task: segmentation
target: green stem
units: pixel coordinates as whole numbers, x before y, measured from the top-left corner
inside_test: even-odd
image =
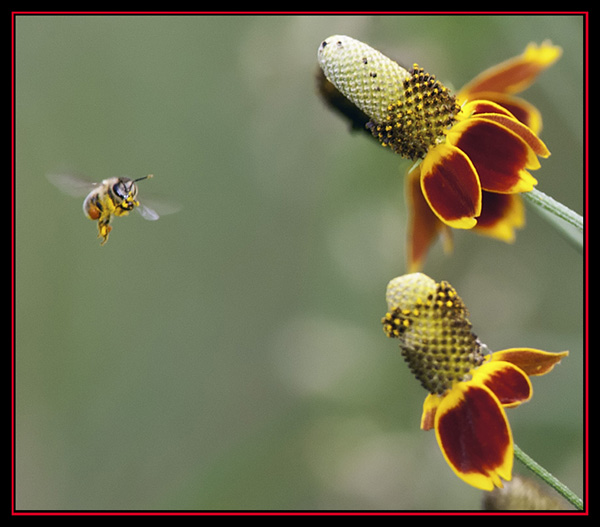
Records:
[[[533,189],[532,191],[522,194],[531,204],[535,206],[537,211],[557,228],[572,242],[581,250],[583,246],[584,222],[582,216],[573,211],[537,189]]]
[[[514,453],[516,458],[524,465],[557,491],[575,507],[580,510],[583,510],[583,500],[579,497],[555,477],[526,454],[514,443]]]

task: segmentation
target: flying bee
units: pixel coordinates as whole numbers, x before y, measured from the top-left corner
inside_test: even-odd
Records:
[[[76,197],[80,197],[87,194],[83,203],[83,212],[90,219],[98,222],[98,237],[102,238],[101,245],[105,244],[112,229],[111,222],[113,216],[126,216],[134,209],[138,211],[144,219],[153,221],[159,219],[159,214],[153,209],[139,202],[137,198],[138,192],[137,182],[154,177],[151,174],[137,179],[133,179],[126,177],[114,177],[106,179],[99,183],[91,183],[68,174],[51,174],[47,176],[53,184],[66,193]]]

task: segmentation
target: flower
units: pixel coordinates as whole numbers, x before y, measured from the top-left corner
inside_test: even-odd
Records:
[[[527,126],[537,135],[542,130],[542,120],[539,112],[533,105],[513,94],[525,90],[545,68],[549,67],[561,57],[562,49],[547,41],[538,46],[532,42],[520,56],[512,58],[484,71],[462,88],[457,95],[458,101],[464,103],[470,100],[486,100],[494,102],[509,111],[514,117]],[[408,174],[406,194],[411,217],[409,229],[409,270],[413,271],[419,269],[432,242],[440,235],[444,238],[446,253],[451,249],[451,230],[430,209],[420,189],[420,172],[416,170]],[[482,187],[482,210],[472,231],[509,243],[515,240],[515,230],[523,227],[525,222],[525,212],[521,196],[517,193],[507,193],[491,192]]]
[[[531,191],[538,181],[528,172],[540,168],[538,157],[548,157],[551,153],[537,135],[541,127],[541,119],[536,109],[512,94],[523,89],[543,70],[560,57],[560,49],[546,42],[539,48],[531,44],[524,54],[484,73],[453,96],[448,89],[416,64],[408,71],[366,44],[346,36],[335,35],[322,42],[318,52],[319,63],[326,79],[361,112],[355,115],[333,95],[330,87],[321,82],[321,92],[328,103],[356,122],[368,117],[366,126],[383,145],[416,163],[408,170],[406,195],[411,217],[408,232],[408,261],[411,272],[421,267],[430,245],[441,234],[446,240],[446,248],[451,249],[451,228],[468,229],[508,242],[514,240],[514,230],[524,225],[524,208],[518,193]]]
[[[504,408],[516,406],[532,398],[530,376],[547,374],[568,352],[552,353],[530,348],[516,348],[490,353],[473,332],[466,307],[454,288],[447,282],[438,283],[422,273],[412,273],[395,278],[388,283],[386,294],[388,313],[381,319],[386,335],[399,340],[402,354],[414,375],[429,392],[424,402],[421,423],[422,430],[434,429],[438,443],[445,459],[458,477],[476,488],[490,490],[511,479],[513,458],[513,438]]]

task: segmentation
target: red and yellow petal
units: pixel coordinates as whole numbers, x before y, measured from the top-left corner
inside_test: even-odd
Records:
[[[463,382],[457,384],[441,401],[435,413],[435,430],[439,445],[446,460],[457,476],[469,484],[483,490],[493,490],[494,486],[502,487],[502,479],[510,481],[513,461],[513,443],[512,434],[504,411],[498,399],[488,387],[474,382]]]
[[[503,115],[507,117],[514,117],[508,109],[488,99],[475,99],[464,104],[459,115],[456,117],[460,120],[470,119],[474,116],[485,114],[496,114]]]
[[[471,99],[481,100],[485,100],[493,102],[509,111],[517,120],[521,122],[538,135],[542,128],[542,119],[541,114],[537,108],[527,101],[519,97],[514,96],[501,93],[489,92],[477,92],[470,95]]]
[[[452,236],[451,229],[438,219],[423,196],[420,180],[421,179],[420,165],[406,175],[406,189],[405,193],[409,214],[407,258],[409,272],[415,272],[421,268],[430,247],[440,235],[444,239],[444,250],[449,253],[452,249]]]
[[[529,400],[532,395],[532,388],[528,377],[525,372],[510,362],[500,361],[491,361],[484,364],[473,372],[472,382],[482,384],[491,390],[498,399],[501,404],[506,407],[513,407]]]
[[[530,376],[543,375],[551,371],[569,352],[565,351],[557,353],[552,353],[536,349],[528,348],[512,348],[491,353],[491,362],[500,361],[508,362],[513,364]]]
[[[481,213],[481,188],[478,175],[472,162],[462,150],[447,143],[443,143],[431,149],[421,164],[421,188],[424,196],[430,207],[439,219],[447,225],[454,228],[470,229],[477,223],[476,217]]]
[[[491,91],[503,93],[517,93],[525,89],[532,84],[540,73],[552,65],[560,58],[562,51],[560,47],[552,45],[549,41],[545,41],[539,46],[534,43],[530,43],[521,55],[507,60],[484,71],[461,89],[460,94],[461,98],[468,98],[468,95],[476,92]]]
[[[435,424],[435,417],[437,410],[443,399],[443,396],[436,394],[429,393],[424,402],[423,409],[421,420],[421,429],[426,431],[434,428]]]
[[[513,117],[494,113],[487,113],[478,115],[478,118],[485,119],[500,124],[514,133],[525,142],[536,155],[545,158],[549,156],[550,152],[545,145],[532,130]],[[536,159],[535,161],[531,161],[527,166],[531,168],[540,166]]]
[[[482,191],[482,210],[476,226],[474,227],[474,231],[480,234],[494,238],[511,244],[515,239],[515,230],[523,227],[525,223],[525,209],[522,198],[519,194],[501,194]]]
[[[530,192],[538,182],[525,168],[535,169],[540,166],[535,151],[516,133],[499,122],[478,116],[474,116],[455,125],[447,136],[448,142],[466,154],[476,169],[482,189],[492,192],[509,193]]]

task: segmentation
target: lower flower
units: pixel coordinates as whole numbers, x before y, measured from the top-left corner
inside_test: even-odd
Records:
[[[530,348],[515,348],[486,354],[485,347],[473,333],[466,307],[452,286],[446,282],[438,283],[420,272],[397,277],[389,283],[386,293],[389,311],[382,321],[386,335],[399,340],[402,353],[412,371],[429,393],[424,402],[421,426],[423,430],[435,429],[437,440],[445,459],[458,477],[476,488],[487,490],[502,486],[502,480],[511,480],[513,459],[513,440],[505,409],[516,406],[530,399],[533,394],[529,376],[547,374],[568,352],[552,353]]]

